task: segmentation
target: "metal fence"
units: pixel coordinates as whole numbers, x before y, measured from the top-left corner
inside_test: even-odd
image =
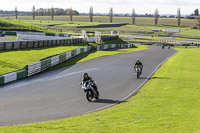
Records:
[[[21,41],[5,42],[0,42],[0,50],[11,50],[24,49],[37,48],[42,47],[55,46],[72,45],[78,43],[82,43],[83,41],[83,39],[81,38],[68,38],[70,39],[54,40],[45,40],[29,41]]]

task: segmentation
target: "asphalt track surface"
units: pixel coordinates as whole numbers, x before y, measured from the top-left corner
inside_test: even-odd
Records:
[[[5,85],[0,87],[0,126],[9,125],[14,125],[30,123],[40,121],[56,120],[59,119],[83,114],[92,112],[109,107],[126,99],[137,92],[138,89],[147,81],[149,77],[161,63],[169,57],[176,53],[176,51],[172,49],[166,49],[162,50],[161,47],[150,47],[149,50],[135,52],[102,57],[81,63],[68,67],[62,68],[57,70],[36,75],[32,77]],[[86,99],[85,94],[79,84],[82,79],[82,73],[87,72],[97,81],[97,83],[100,94],[100,99],[89,103]],[[143,62],[144,66],[143,72],[141,78],[137,79],[133,70],[133,66],[137,57]]]

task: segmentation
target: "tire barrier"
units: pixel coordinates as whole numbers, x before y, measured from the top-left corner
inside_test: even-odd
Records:
[[[64,53],[50,57],[46,58],[45,59],[33,64],[28,65],[27,68],[27,76],[31,76],[41,72],[47,69],[63,62],[74,57],[83,53],[85,53],[91,50],[91,46],[87,46],[89,47],[80,48]]]
[[[4,84],[17,80],[22,79],[27,77],[27,70],[25,69],[24,69],[14,72],[2,75],[0,75],[0,85]]]
[[[103,50],[115,48],[134,48],[135,47],[134,44],[109,44],[107,45],[101,45],[97,46],[96,50],[99,51],[99,50]]]

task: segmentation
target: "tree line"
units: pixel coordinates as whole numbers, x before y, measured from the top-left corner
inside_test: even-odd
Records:
[[[71,9],[73,8],[68,9],[54,8],[53,7],[48,9],[41,8],[36,10],[35,6],[33,6],[32,11],[32,16],[34,21],[35,19],[35,17],[38,16],[51,16],[51,17],[52,22],[54,20],[54,16],[57,15],[69,15],[70,19],[70,21],[73,21],[73,15],[78,15],[80,14],[76,11]],[[158,25],[159,19],[159,12],[157,8],[154,13],[154,24],[157,25]],[[180,26],[181,24],[181,11],[179,7],[177,10],[177,25]],[[92,5],[89,10],[89,21],[92,22],[93,22],[93,15],[94,17],[93,9]],[[132,24],[136,24],[136,14],[135,9],[132,9]],[[111,24],[113,21],[113,8],[110,8],[109,13],[109,20]],[[200,30],[200,17],[196,17],[198,24]],[[15,8],[15,12],[16,20],[18,15],[17,7]]]

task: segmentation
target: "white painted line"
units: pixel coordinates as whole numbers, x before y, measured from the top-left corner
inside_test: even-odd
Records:
[[[26,81],[23,83],[20,82],[15,85],[13,85],[9,87],[6,88],[13,89],[18,87],[22,87],[30,84],[36,84],[36,83],[38,84],[42,82],[48,82],[54,80],[65,78],[76,74],[80,74],[81,72],[81,74],[85,72],[89,72],[95,70],[100,69],[100,67],[96,68],[87,69],[83,70],[69,73],[63,75],[57,76],[51,78],[47,77],[34,79],[32,81],[28,82]]]

